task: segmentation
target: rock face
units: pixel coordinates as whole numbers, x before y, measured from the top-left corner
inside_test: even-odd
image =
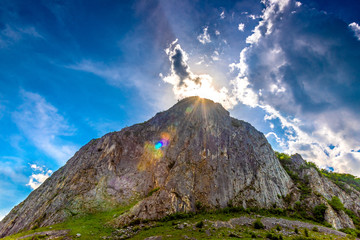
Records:
[[[148,121],[125,128],[120,131],[107,134],[101,138],[93,140],[79,150],[65,165],[57,171],[38,188],[31,193],[28,198],[13,209],[0,223],[0,238],[24,230],[49,225],[63,221],[68,217],[80,213],[111,209],[117,206],[139,201],[129,212],[114,220],[114,224],[124,224],[136,218],[156,219],[172,213],[194,211],[199,204],[208,208],[225,207],[230,203],[236,206],[269,208],[274,206],[286,208],[288,204],[283,199],[290,194],[297,196],[298,189],[280,163],[271,147],[264,136],[248,123],[230,117],[228,112],[220,105],[208,100],[194,97],[182,100],[168,110],[160,113]],[[330,183],[322,182],[319,192],[328,199],[334,194],[343,194],[335,190],[331,193],[326,189]],[[340,195],[346,206],[359,209],[358,205],[354,206],[353,199],[359,199],[357,194],[352,197]],[[298,158],[296,165],[300,168],[303,160]],[[314,182],[324,180],[314,175]]]
[[[355,228],[353,221],[343,210],[334,210],[328,202],[335,196],[338,197],[346,209],[350,210],[359,216],[360,211],[360,194],[357,190],[346,184],[345,184],[348,191],[342,189],[329,179],[321,175],[315,167],[307,165],[307,164],[299,154],[291,155],[291,162],[288,167],[298,174],[299,180],[302,184],[307,184],[311,191],[302,201],[299,196],[292,202],[301,200],[303,204],[307,206],[308,209],[313,209],[316,205],[325,204],[327,207],[325,214],[325,221],[331,224],[335,229],[351,228]]]

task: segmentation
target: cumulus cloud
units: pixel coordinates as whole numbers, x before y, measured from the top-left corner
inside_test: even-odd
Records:
[[[45,180],[51,176],[52,172],[51,170],[44,169],[44,167],[39,166],[35,164],[31,164],[31,169],[35,172],[30,176],[28,184],[26,184],[26,186],[30,186],[33,190],[39,187]]]
[[[240,23],[238,26],[238,30],[243,32],[245,27],[245,24],[244,23]]]
[[[360,39],[360,25],[355,22],[354,22],[350,24],[349,23],[349,27],[353,30],[355,35],[358,39],[359,41]]]
[[[227,88],[224,87],[219,90],[215,89],[213,85],[213,80],[211,76],[206,74],[194,74],[191,70],[187,63],[188,59],[188,55],[175,40],[165,51],[169,58],[171,65],[171,71],[169,75],[162,77],[163,81],[173,85],[173,91],[175,95],[178,99],[191,96],[199,96],[204,98],[208,98],[220,103],[226,108],[232,108],[236,103],[236,99],[229,93]]]
[[[211,41],[211,40],[210,36],[208,32],[208,28],[207,26],[203,28],[203,33],[198,36],[197,38],[200,43],[205,44],[210,43]]]
[[[360,153],[351,150],[360,148],[360,114],[358,110],[360,103],[360,71],[358,67],[360,63],[360,44],[353,36],[346,23],[332,15],[308,8],[298,2],[289,0],[265,0],[265,8],[260,21],[246,41],[249,45],[241,51],[239,62],[230,65],[231,70],[239,72],[237,78],[233,80],[238,100],[247,105],[261,108],[267,113],[266,120],[272,123],[279,122],[283,134],[277,134],[276,140],[284,143],[281,148],[289,153],[299,152],[307,159],[315,162],[321,166],[329,166],[334,167],[336,171],[349,172],[360,176]],[[355,31],[357,27],[356,23],[348,26]],[[271,132],[268,137],[276,137]]]
[[[21,94],[23,98],[24,102],[13,115],[13,119],[17,126],[32,143],[39,149],[49,156],[57,160],[59,164],[63,164],[67,160],[73,155],[78,147],[70,143],[62,141],[61,136],[68,136],[73,134],[75,130],[67,122],[63,116],[59,114],[57,109],[38,94],[26,91],[22,91]]]
[[[247,14],[247,17],[253,20],[258,19],[256,18],[260,18],[261,17],[253,14],[249,14],[248,16]]]

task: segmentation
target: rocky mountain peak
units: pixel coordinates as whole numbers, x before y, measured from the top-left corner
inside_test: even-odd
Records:
[[[157,219],[173,213],[195,211],[198,204],[208,209],[222,208],[230,205],[247,207],[270,208],[275,206],[284,208],[293,203],[286,202],[289,196],[296,201],[300,196],[293,181],[280,163],[264,135],[248,123],[231,117],[221,105],[210,100],[197,97],[189,97],[180,101],[168,110],[158,113],[148,121],[125,128],[118,132],[109,133],[98,139],[92,140],[78,151],[65,165],[57,171],[38,188],[31,193],[27,199],[13,209],[0,223],[0,237],[24,230],[54,224],[75,215],[97,211],[103,211],[137,202],[129,211],[113,220],[111,224],[120,225],[126,224],[135,219]],[[294,156],[293,161],[300,165],[304,162],[301,157]]]
[[[224,127],[230,118],[229,112],[222,107],[219,103],[216,103],[211,100],[198,97],[189,97],[179,101],[172,107],[169,110],[155,114],[157,115],[148,121],[153,126],[158,126],[161,128],[165,126],[173,125],[176,126],[185,124],[190,125],[197,124],[209,126],[213,126],[213,123],[222,124]]]

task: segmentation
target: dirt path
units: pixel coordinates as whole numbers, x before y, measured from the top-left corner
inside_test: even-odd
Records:
[[[279,225],[283,229],[282,232],[287,235],[291,235],[294,234],[294,228],[306,228],[311,231],[315,226],[319,232],[328,234],[332,234],[343,237],[346,237],[346,234],[340,231],[334,229],[313,224],[299,221],[295,220],[289,220],[280,218],[270,217],[261,217],[261,221],[264,225],[266,229],[270,229],[274,228]],[[213,227],[218,228],[224,227],[229,228],[233,228],[237,226],[252,226],[255,218],[243,216],[244,217],[230,219],[229,221],[216,221],[212,222]]]
[[[65,236],[71,231],[69,230],[52,230],[50,231],[38,232],[31,234],[23,236],[17,239],[23,239],[31,237],[40,236],[44,236],[48,237],[45,239],[52,239],[60,237]]]

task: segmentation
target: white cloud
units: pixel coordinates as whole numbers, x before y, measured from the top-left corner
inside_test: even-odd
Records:
[[[224,87],[219,90],[215,89],[213,85],[213,79],[210,75],[204,74],[194,74],[189,67],[187,62],[188,58],[187,54],[175,40],[165,51],[168,56],[171,63],[171,71],[169,75],[163,77],[163,81],[173,85],[173,91],[176,97],[180,99],[191,96],[199,96],[203,98],[207,98],[220,103],[226,108],[232,108],[236,103],[236,99],[228,92],[227,88]]]
[[[215,50],[213,53],[213,55],[211,57],[213,61],[219,61],[220,60],[219,56],[219,52]]]
[[[359,41],[360,39],[360,25],[355,22],[354,22],[350,24],[349,23],[349,27],[354,31],[355,35],[358,39]]]
[[[259,19],[259,16],[252,14],[248,15],[247,16],[247,17],[253,20],[257,19],[258,17]]]
[[[275,132],[270,132],[264,135],[266,136],[264,137],[269,138],[274,137],[276,141],[280,146],[284,146],[285,145],[284,141],[280,138],[279,138]]]
[[[123,81],[124,77],[125,76],[121,74],[121,70],[118,69],[120,68],[114,68],[110,67],[103,63],[99,62],[95,62],[87,60],[84,60],[74,65],[67,66],[67,67],[72,69],[91,73],[106,79],[110,81],[108,82],[116,86],[119,82],[125,82]]]
[[[243,32],[245,27],[245,24],[244,23],[240,23],[238,26],[238,30]]]
[[[0,47],[7,47],[7,46],[15,43],[28,37],[36,38],[40,38],[44,39],[44,37],[37,31],[35,27],[31,26],[22,27],[12,26],[8,25],[10,24],[6,24],[4,29],[0,32]]]
[[[248,37],[247,36],[246,43],[252,44],[256,44],[262,36],[266,34],[267,35],[271,34],[273,27],[274,22],[280,14],[282,14],[285,8],[289,5],[290,1],[291,0],[266,0],[268,1],[264,1],[266,5],[266,7],[264,11],[263,12],[262,19],[253,31],[253,34]],[[247,16],[255,20],[258,16],[251,15]]]
[[[265,116],[265,120],[269,120],[276,119],[280,120],[281,126],[285,131],[285,137],[281,139],[276,136],[276,140],[287,153],[291,154],[300,153],[305,159],[316,162],[320,166],[329,166],[334,167],[335,171],[351,173],[356,175],[360,175],[360,170],[357,165],[360,161],[360,154],[350,152],[354,147],[358,146],[358,143],[353,143],[347,139],[343,134],[346,134],[346,131],[339,132],[335,132],[324,124],[325,123],[324,118],[333,118],[337,115],[341,114],[352,120],[349,122],[354,122],[354,117],[345,112],[342,113],[334,112],[334,116],[329,116],[328,112],[318,119],[314,119],[312,123],[314,130],[310,133],[306,132],[301,128],[306,125],[297,119],[292,119],[286,118],[278,111],[268,105],[262,107],[269,115]],[[355,126],[349,127],[357,130],[360,125],[358,122]],[[330,149],[329,146],[335,143],[336,145],[335,149]]]
[[[302,6],[302,3],[298,1],[295,2],[295,3],[297,7],[298,7]]]
[[[30,166],[33,171],[43,171],[43,167],[39,166],[35,164],[31,164]]]
[[[211,40],[210,36],[208,32],[208,28],[207,26],[203,28],[203,33],[198,36],[197,38],[199,42],[203,44],[210,43],[211,41]]]
[[[316,162],[319,166],[329,166],[334,167],[335,171],[351,173],[360,176],[360,153],[356,152],[360,145],[360,127],[359,114],[347,105],[352,102],[341,103],[341,96],[337,96],[339,91],[331,92],[328,87],[338,84],[351,84],[351,83],[340,83],[353,77],[345,75],[343,68],[339,67],[331,67],[332,63],[336,64],[343,63],[343,59],[332,58],[328,61],[327,56],[336,48],[331,48],[331,44],[340,45],[345,43],[339,42],[327,41],[319,34],[319,39],[315,39],[313,31],[309,33],[311,40],[310,45],[302,26],[293,25],[294,17],[302,17],[287,14],[300,7],[299,2],[287,0],[264,0],[266,6],[260,21],[246,41],[250,45],[241,51],[239,63],[229,64],[231,71],[239,71],[238,75],[232,82],[237,99],[248,106],[262,108],[267,114],[264,120],[271,121],[275,119],[279,120],[270,123],[271,128],[275,128],[274,123],[280,122],[281,134],[272,132],[268,133],[266,137],[274,137],[283,151],[293,154],[297,152],[303,155],[305,159]],[[331,73],[328,77],[327,72],[316,71],[307,73],[304,68],[308,66],[298,62],[300,56],[310,62],[320,58],[323,69],[328,64]],[[346,39],[346,34],[340,34],[347,29],[339,29],[336,25],[332,29],[334,36],[342,36]],[[358,24],[353,23],[348,26],[356,32],[360,28]],[[315,20],[321,23],[325,22],[329,16],[320,19],[320,13]],[[304,21],[311,26],[313,20],[303,19],[295,19],[299,22]],[[325,76],[326,82],[321,82],[320,76]],[[345,66],[354,71],[352,67],[351,63]],[[288,35],[294,30],[296,37]],[[329,106],[321,107],[323,102]],[[353,93],[357,90],[347,89]],[[329,56],[337,56],[337,52]],[[328,147],[334,145],[333,150]],[[297,74],[291,75],[292,71]]]
[[[31,167],[34,172],[29,178],[29,182],[25,185],[28,186],[30,186],[33,190],[39,187],[45,180],[51,176],[52,172],[51,170],[44,170],[44,168],[36,165],[37,164],[31,164]]]
[[[215,35],[219,36],[220,35],[220,31],[219,30],[215,30]]]
[[[220,15],[220,18],[223,19],[225,18],[225,14],[223,10]]]
[[[17,126],[32,143],[39,149],[49,156],[57,160],[61,165],[74,154],[78,147],[73,144],[61,140],[61,136],[69,136],[74,133],[74,129],[67,122],[62,115],[59,114],[57,109],[38,94],[24,91],[21,92],[24,102],[13,115],[13,119]]]

